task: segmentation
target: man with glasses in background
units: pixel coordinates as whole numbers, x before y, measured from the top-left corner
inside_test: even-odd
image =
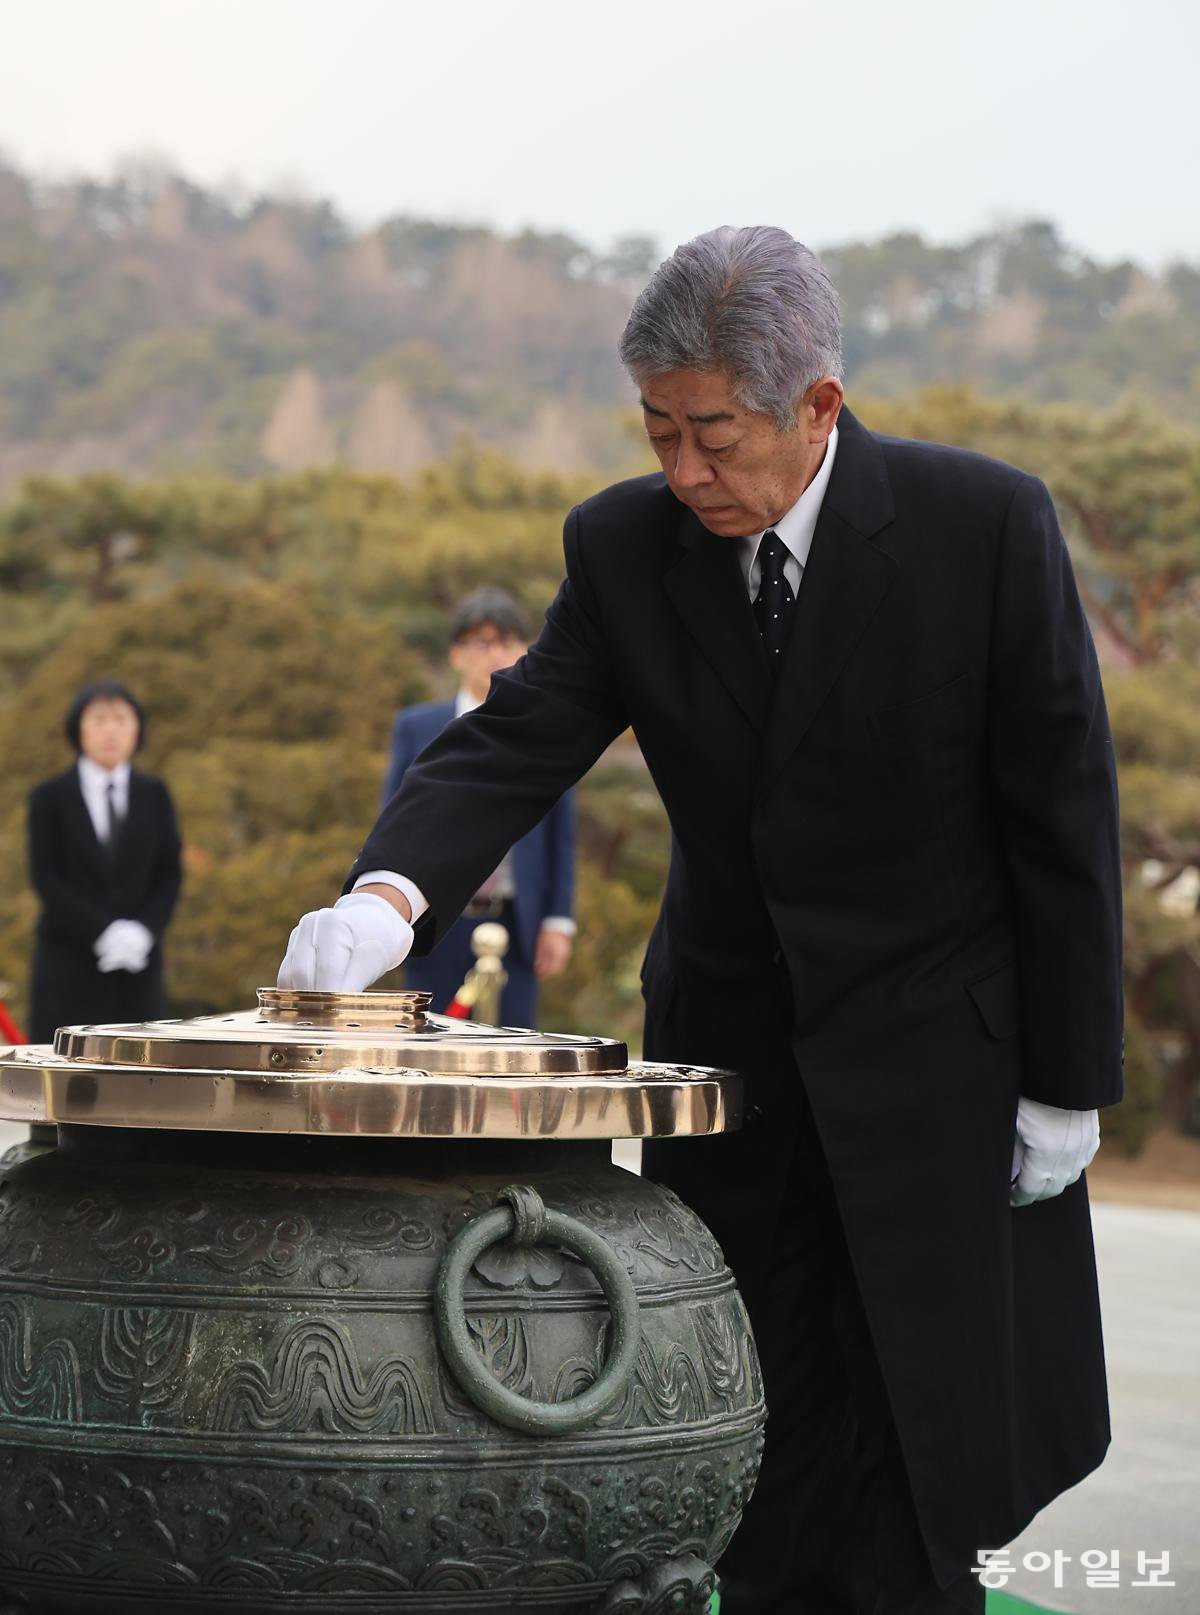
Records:
[[[510,947],[504,962],[508,979],[501,998],[501,1018],[506,1025],[536,1026],[538,981],[559,975],[569,964],[577,924],[572,916],[574,877],[574,805],[570,791],[502,859],[431,954],[409,960],[406,973],[408,987],[433,993],[433,1008],[441,1013],[453,998],[475,960],[469,943],[474,928],[484,920],[499,921],[509,933]],[[390,762],[383,795],[384,806],[399,788],[411,763],[454,719],[478,708],[487,698],[493,674],[512,666],[526,650],[530,638],[523,610],[511,593],[496,587],[481,587],[459,601],[451,613],[448,660],[460,683],[455,697],[409,707],[397,713],[392,732]]]

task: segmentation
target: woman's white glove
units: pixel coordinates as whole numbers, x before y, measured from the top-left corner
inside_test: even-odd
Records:
[[[278,986],[285,989],[359,992],[407,958],[413,943],[413,928],[387,900],[373,893],[356,891],[339,898],[333,907],[307,913],[294,928],[278,976]]]
[[[154,934],[142,923],[131,919],[119,919],[110,923],[92,944],[97,958],[97,968],[102,973],[110,973],[117,970],[139,973],[146,968],[154,945]]]
[[[1100,1138],[1098,1112],[1067,1110],[1022,1097],[1018,1101],[1010,1203],[1014,1206],[1023,1206],[1054,1197],[1077,1180],[1096,1153]]]

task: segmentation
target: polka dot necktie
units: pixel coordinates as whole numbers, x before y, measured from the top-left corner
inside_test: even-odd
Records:
[[[784,564],[790,552],[774,531],[768,530],[763,534],[757,553],[761,575],[760,589],[752,607],[761,637],[766,649],[773,676],[777,676],[783,650],[790,632],[795,606],[795,598],[784,573]]]

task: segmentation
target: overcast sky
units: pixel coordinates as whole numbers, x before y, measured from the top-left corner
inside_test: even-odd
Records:
[[[907,228],[950,242],[1010,218],[1052,217],[1071,242],[1102,258],[1200,258],[1197,91],[1200,6],[1188,0],[854,0],[525,0],[0,0],[0,151],[22,165],[55,172],[106,172],[125,155],[156,153],[205,182],[237,177],[253,188],[281,183],[331,197],[359,224],[400,212],[518,227],[561,228],[600,245],[623,233],[650,234],[666,247],[717,223],[778,222],[815,246]]]

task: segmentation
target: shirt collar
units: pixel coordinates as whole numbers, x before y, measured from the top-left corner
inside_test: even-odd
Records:
[[[466,689],[460,688],[455,697],[455,718],[477,709],[482,703],[469,693]]]
[[[806,565],[819,513],[831,474],[837,447],[838,433],[836,424],[831,431],[820,467],[798,501],[769,529],[775,532],[802,568]],[[744,573],[748,575],[765,529],[760,532],[738,539]]]
[[[127,788],[131,771],[131,764],[127,762],[120,764],[112,771],[105,769],[91,758],[81,755],[78,759],[78,768],[81,781],[84,786],[102,794],[110,784],[115,785],[120,792]]]

